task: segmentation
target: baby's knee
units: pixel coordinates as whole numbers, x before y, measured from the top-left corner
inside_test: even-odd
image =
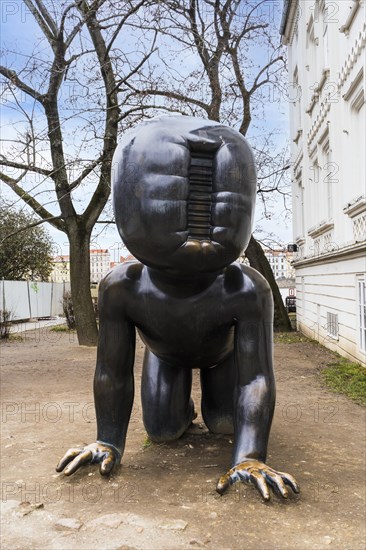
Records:
[[[206,425],[209,431],[216,434],[221,434],[230,435],[234,433],[234,428],[233,419],[231,415],[221,415],[209,414],[203,412],[203,417]]]
[[[164,428],[164,426],[150,426],[145,424],[145,428],[147,432],[149,439],[154,443],[162,443],[176,440],[180,438],[183,434],[186,428],[184,427],[168,428]]]

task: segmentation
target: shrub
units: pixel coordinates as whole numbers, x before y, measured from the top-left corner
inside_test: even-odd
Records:
[[[63,295],[62,305],[67,324],[69,330],[72,330],[76,328],[74,312],[72,300],[70,291],[65,291]]]
[[[11,311],[5,310],[0,310],[0,339],[8,339],[10,335],[11,327],[11,322],[13,315]]]

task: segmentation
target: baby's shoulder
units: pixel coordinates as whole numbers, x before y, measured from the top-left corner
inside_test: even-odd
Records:
[[[99,291],[100,295],[107,295],[112,297],[116,293],[121,294],[124,290],[131,291],[138,285],[141,278],[142,271],[145,266],[136,260],[132,260],[116,266],[101,280]]]
[[[233,262],[225,271],[225,286],[228,291],[249,294],[261,294],[270,291],[269,285],[265,278],[256,270],[247,265],[237,262]]]

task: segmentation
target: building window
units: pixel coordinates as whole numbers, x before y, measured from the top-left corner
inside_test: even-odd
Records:
[[[361,242],[365,240],[366,238],[366,213],[363,213],[353,219],[353,228],[354,238],[355,242]]]
[[[338,318],[338,314],[327,312],[327,325],[326,327],[327,331],[327,335],[332,338],[338,340],[339,338],[339,329]]]
[[[362,352],[366,353],[366,283],[365,276],[358,279],[358,314],[359,334],[359,338],[360,348]]]
[[[329,64],[328,60],[329,56],[328,39],[328,22],[332,23],[335,21],[331,18],[332,14],[332,6],[328,5],[327,7],[324,1],[322,8],[323,37],[322,43],[323,51],[323,55],[324,65],[326,69]]]
[[[295,137],[302,127],[301,122],[301,106],[300,102],[301,98],[301,89],[299,85],[298,67],[296,66],[295,70],[293,74],[293,97],[292,106],[293,104],[294,113],[293,117],[294,123],[294,135]]]
[[[338,171],[337,164],[332,162],[331,151],[329,145],[329,141],[327,141],[323,148],[322,154],[323,152],[324,166],[324,183],[326,187],[327,207],[327,215],[328,219],[331,219],[333,215],[333,185],[339,181],[335,176]]]
[[[304,233],[305,233],[304,228],[304,190],[302,184],[302,172],[300,171],[296,176],[296,200],[297,220],[295,220],[297,227],[295,232],[297,237],[303,237]]]
[[[314,246],[313,244],[314,252],[314,256],[319,256],[321,251],[321,237],[318,237],[318,238],[314,240]]]
[[[316,27],[318,20],[318,6],[316,3],[315,8],[315,13],[310,16],[307,26],[307,33],[306,46],[308,50],[308,64],[310,65],[311,71],[312,76],[316,78],[318,73],[318,69],[317,64],[319,54],[317,48],[319,40],[316,34]]]

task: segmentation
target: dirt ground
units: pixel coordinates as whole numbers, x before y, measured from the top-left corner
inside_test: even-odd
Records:
[[[346,398],[330,393],[321,386],[316,372],[332,358],[330,352],[313,343],[275,344],[275,360],[278,397],[275,418],[271,434],[268,462],[274,468],[292,473],[300,483],[301,494],[284,501],[275,496],[265,504],[251,485],[235,485],[221,498],[215,491],[216,480],[229,468],[232,444],[230,437],[215,436],[207,432],[199,415],[192,430],[173,444],[147,445],[141,414],[139,390],[143,345],[138,343],[136,363],[136,394],[123,463],[109,479],[101,478],[95,466],[90,466],[68,478],[55,472],[55,465],[69,447],[94,441],[95,431],[92,386],[96,350],[78,346],[74,336],[43,330],[27,332],[23,340],[4,344],[1,351],[2,401],[2,444],[1,459],[2,516],[1,549],[183,549],[195,548],[220,549],[320,549],[327,548],[356,550],[365,548],[365,410]],[[199,382],[195,372],[193,397],[199,409]]]

